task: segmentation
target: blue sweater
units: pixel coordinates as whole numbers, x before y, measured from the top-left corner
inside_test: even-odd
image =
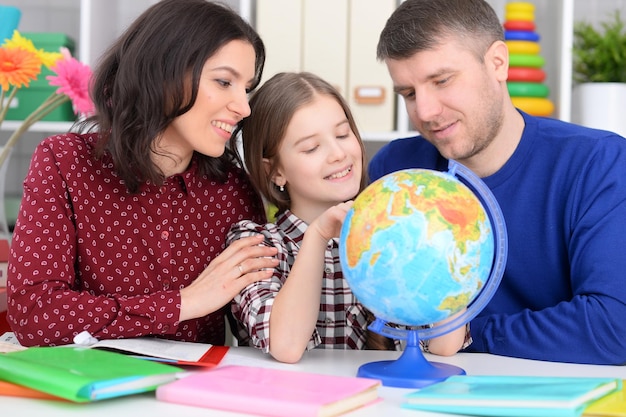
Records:
[[[505,218],[509,242],[509,250],[505,273],[500,286],[489,304],[471,323],[472,344],[466,351],[483,352],[516,357],[551,361],[598,364],[626,364],[626,140],[610,132],[594,130],[552,119],[533,117],[522,113],[526,124],[520,143],[513,155],[499,171],[483,179],[498,201]],[[448,163],[433,146],[421,137],[394,140],[386,145],[371,159],[368,172],[372,181],[394,171],[410,168],[425,168],[446,171]]]

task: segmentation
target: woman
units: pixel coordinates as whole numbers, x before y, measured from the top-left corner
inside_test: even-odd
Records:
[[[87,331],[97,338],[124,338],[150,335],[177,340],[224,344],[224,307],[245,285],[270,276],[275,250],[259,245],[263,238],[244,239],[225,250],[225,237],[230,225],[246,217],[264,221],[263,205],[226,145],[236,124],[251,113],[246,96],[260,81],[265,56],[263,43],[253,29],[230,9],[204,0],[163,0],[146,10],[107,51],[94,75],[92,94],[97,113],[85,123],[83,133],[58,135],[46,139],[36,148],[24,186],[24,194],[13,237],[8,276],[8,321],[22,345],[54,345],[72,343],[76,334]]]

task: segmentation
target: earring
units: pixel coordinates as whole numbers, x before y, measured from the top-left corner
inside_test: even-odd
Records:
[[[284,192],[284,185],[280,185],[279,188],[280,192]]]

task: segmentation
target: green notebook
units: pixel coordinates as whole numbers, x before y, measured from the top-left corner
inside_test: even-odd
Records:
[[[156,390],[157,386],[175,380],[182,369],[171,365],[136,358],[119,353],[79,347],[33,347],[24,350],[0,354],[0,379],[77,402],[86,402]]]
[[[548,416],[553,417],[576,417],[581,415],[585,406],[594,400],[604,396],[621,388],[622,380],[615,378],[555,377],[529,376],[472,376],[460,375],[451,377],[443,381],[426,387],[407,395],[402,407],[428,411],[479,416],[514,417]]]

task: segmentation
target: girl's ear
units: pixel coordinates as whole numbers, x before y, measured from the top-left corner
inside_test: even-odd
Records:
[[[269,159],[268,158],[264,158],[262,159],[264,170],[266,175],[269,175],[271,171],[271,163]]]
[[[280,169],[281,168],[278,168],[271,178],[271,180],[277,187],[283,186],[286,184],[286,180],[283,175]],[[270,175],[270,174],[272,170],[272,162],[267,158],[263,158],[263,164],[265,171],[266,175]]]

